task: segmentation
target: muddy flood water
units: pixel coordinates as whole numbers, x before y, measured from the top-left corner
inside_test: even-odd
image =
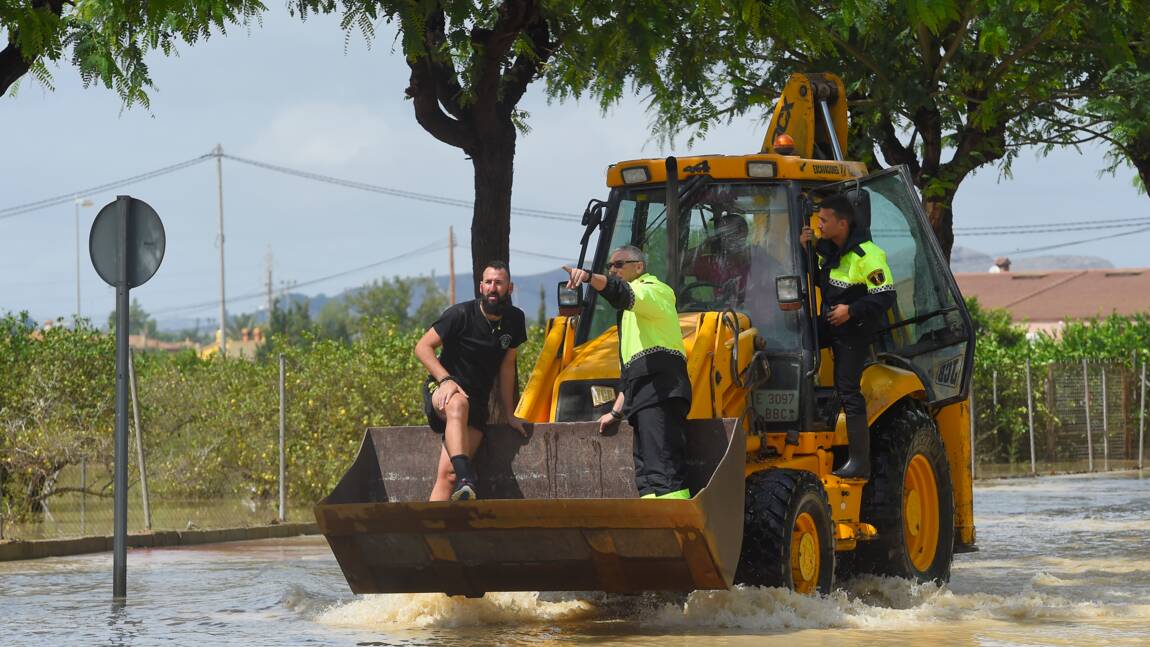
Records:
[[[111,603],[111,556],[107,554],[0,564],[0,645],[470,645],[539,643],[659,645],[848,645],[1150,645],[1150,479],[1127,473],[981,482],[975,498],[980,553],[956,556],[951,583],[943,587],[872,578],[856,579],[830,597],[806,598],[780,590],[748,588],[675,597],[539,593],[491,594],[475,601],[436,595],[352,596],[322,537],[237,543],[184,549],[135,550],[128,554],[129,602],[119,607]]]

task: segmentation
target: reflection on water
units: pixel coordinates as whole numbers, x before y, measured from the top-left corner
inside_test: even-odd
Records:
[[[375,645],[537,643],[549,640],[645,645],[693,644],[705,636],[710,644],[759,645],[764,634],[785,635],[788,644],[903,644],[910,641],[968,645],[1150,645],[1150,482],[1128,474],[985,482],[975,491],[980,553],[957,556],[950,585],[941,587],[873,577],[857,578],[827,598],[809,598],[774,589],[743,588],[686,595],[613,596],[587,593],[502,593],[474,599],[429,595],[352,596],[322,538],[303,538],[180,549],[132,551],[129,556],[129,603],[118,609],[111,605],[111,557],[107,555],[0,564],[0,618],[4,618],[5,644],[54,645],[60,642],[115,645],[174,644],[318,644]]]

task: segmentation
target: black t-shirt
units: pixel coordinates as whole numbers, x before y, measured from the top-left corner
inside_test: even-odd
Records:
[[[443,342],[439,360],[447,372],[456,378],[458,383],[468,395],[470,400],[486,403],[494,381],[507,349],[516,348],[526,340],[525,314],[515,306],[508,307],[499,322],[488,320],[481,310],[480,301],[476,300],[450,306],[432,326]]]

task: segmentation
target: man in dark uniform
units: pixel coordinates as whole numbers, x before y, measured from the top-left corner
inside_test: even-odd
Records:
[[[618,323],[622,387],[611,411],[600,418],[600,432],[626,417],[634,430],[633,453],[637,488],[642,498],[689,499],[691,495],[686,485],[683,461],[686,421],[691,402],[691,387],[686,368],[686,358],[673,289],[646,272],[645,257],[638,247],[624,246],[614,251],[609,262],[609,275],[594,274],[579,268],[563,267],[569,274],[568,286],[574,288],[586,282],[618,311]]]
[[[885,252],[870,240],[869,219],[858,213],[852,200],[842,193],[826,197],[820,204],[818,215],[820,237],[815,246],[820,266],[815,279],[822,292],[822,311],[819,318],[820,342],[830,347],[834,358],[834,385],[845,414],[849,448],[849,461],[833,474],[842,478],[868,479],[870,475],[870,438],[865,399],[861,392],[860,382],[863,365],[871,342],[887,311],[895,302],[896,293]],[[811,228],[804,225],[799,241],[805,246],[814,236]]]
[[[511,426],[526,435],[523,422],[514,416],[515,368],[516,348],[526,340],[525,316],[521,310],[511,305],[512,285],[507,264],[494,260],[485,267],[479,286],[480,298],[449,307],[416,344],[414,353],[429,372],[427,384],[421,389],[429,427],[445,436],[431,501],[476,499],[476,478],[470,462],[482,439],[488,418],[488,400],[496,375],[500,380],[500,395]],[[437,358],[434,350],[440,346],[444,349]]]

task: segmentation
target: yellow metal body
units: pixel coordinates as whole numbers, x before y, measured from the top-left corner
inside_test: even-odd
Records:
[[[874,537],[875,529],[859,520],[863,481],[840,479],[832,474],[833,447],[848,445],[844,417],[840,414],[835,431],[799,433],[797,445],[787,445],[785,433],[748,434],[746,441],[747,458],[745,476],[765,469],[784,468],[808,471],[818,475],[826,488],[836,528],[836,550],[852,550],[858,540]],[[529,422],[553,422],[560,384],[569,380],[610,380],[619,378],[618,343],[614,327],[573,349],[575,318],[559,317],[551,321],[539,361],[520,398],[516,414]],[[680,322],[688,357],[688,373],[692,381],[693,397],[689,419],[740,418],[747,408],[748,389],[736,386],[730,371],[734,332],[731,326],[723,323],[724,312],[705,312],[680,315]],[[956,508],[956,530],[961,544],[974,544],[974,534],[969,437],[969,406],[964,402],[939,409],[935,417],[948,454]],[[868,420],[872,424],[893,405],[906,398],[925,399],[925,387],[914,372],[874,363],[865,369],[860,383],[867,402]],[[752,354],[754,332],[745,317],[740,316],[739,371],[744,371]],[[831,379],[825,368],[833,360],[826,355],[822,380]]]

